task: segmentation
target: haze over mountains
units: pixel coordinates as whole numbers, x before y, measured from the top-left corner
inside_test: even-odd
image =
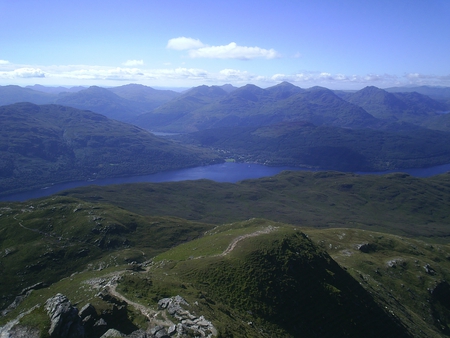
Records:
[[[42,86],[27,88],[16,86],[0,86],[0,105],[22,102],[29,102],[37,104],[54,103],[71,106],[80,109],[87,109],[121,121],[131,122],[148,129],[175,132],[188,132],[211,128],[238,125],[265,125],[288,120],[302,120],[311,122],[317,125],[324,124],[355,128],[368,127],[373,129],[384,127],[387,121],[405,122],[419,125],[449,110],[450,92],[444,88],[434,87],[399,88],[402,92],[391,93],[394,89],[384,90],[374,87],[368,87],[356,92],[332,91],[318,86],[306,90],[285,82],[263,89],[253,85],[248,85],[238,88],[229,85],[221,86],[199,86],[181,93],[168,90],[158,90],[145,86],[133,84],[111,88],[91,87],[82,89],[78,87],[55,93],[63,88],[52,88],[45,92]],[[430,95],[419,93],[424,91]]]
[[[0,105],[27,101],[28,105],[16,103],[2,108],[1,178],[3,193],[26,186],[32,188],[31,178],[43,185],[61,181],[91,178],[93,174],[103,177],[145,174],[157,171],[190,166],[228,159],[276,165],[304,166],[349,171],[374,171],[390,169],[433,166],[450,162],[450,118],[447,91],[437,87],[434,98],[415,92],[390,92],[374,87],[368,87],[355,92],[334,91],[320,87],[305,89],[284,82],[265,89],[250,84],[239,88],[231,86],[199,86],[181,93],[133,84],[111,88],[94,87],[65,89],[58,88],[6,86],[0,87]],[[119,121],[126,122],[147,130],[184,134],[172,139],[192,147],[185,154],[197,153],[175,162],[169,155],[156,155],[159,160],[148,166],[141,164],[149,161],[141,141],[143,136],[155,144],[163,142],[140,129],[126,125],[120,126]],[[79,129],[86,123],[91,127],[83,130],[84,144],[67,139],[70,128]],[[167,146],[173,147],[171,151],[178,152],[179,145],[165,139]],[[38,162],[47,169],[36,173],[33,169]],[[127,169],[118,169],[132,158],[136,165],[126,164]],[[72,117],[68,125],[63,124],[69,111]],[[85,110],[105,115],[96,117]],[[31,104],[55,104],[39,107]],[[124,158],[120,149],[128,153]],[[72,123],[78,120],[77,127]],[[430,87],[427,92],[434,93]]]

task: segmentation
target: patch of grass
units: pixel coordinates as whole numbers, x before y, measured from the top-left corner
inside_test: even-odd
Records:
[[[420,336],[425,337],[444,333],[448,331],[450,320],[448,309],[435,310],[435,303],[441,303],[440,299],[433,297],[433,290],[450,277],[450,246],[446,244],[438,244],[425,241],[368,231],[351,229],[340,229],[318,230],[309,229],[305,231],[314,242],[328,251],[330,255],[370,292],[374,295],[376,300],[403,321],[414,332],[423,332]],[[366,249],[359,250],[360,245],[366,245]]]

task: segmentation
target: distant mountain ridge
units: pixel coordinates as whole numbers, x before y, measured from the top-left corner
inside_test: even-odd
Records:
[[[274,86],[264,89],[251,85],[246,85],[224,95],[224,92],[212,94],[213,85],[210,89],[210,95],[204,86],[193,88],[175,100],[162,105],[151,112],[140,115],[133,123],[148,129],[172,132],[190,132],[221,127],[244,126],[257,126],[268,125],[285,121],[306,121],[319,125],[323,124],[347,128],[395,129],[394,123],[404,123],[397,128],[404,128],[405,124],[421,126],[426,120],[434,117],[450,107],[446,104],[417,93],[390,93],[375,87],[368,87],[356,92],[339,92],[339,96],[327,88],[319,87],[303,89],[286,82]]]
[[[38,104],[57,103],[81,109],[87,109],[121,121],[130,122],[149,130],[175,132],[189,132],[218,127],[267,125],[284,121],[303,120],[319,125],[324,124],[348,128],[364,128],[381,129],[398,122],[409,123],[430,128],[440,123],[428,123],[427,120],[435,120],[440,113],[450,111],[450,95],[447,88],[418,87],[419,91],[433,94],[433,99],[406,87],[404,92],[397,92],[404,88],[384,90],[371,86],[355,92],[334,91],[319,87],[303,89],[287,82],[263,89],[251,84],[238,88],[228,85],[194,87],[182,93],[166,90],[157,90],[143,85],[133,84],[110,88],[92,87],[82,89],[75,87],[56,94],[61,88],[49,88],[37,85],[30,88],[24,88],[17,86],[0,86],[0,105],[22,102],[29,102]]]
[[[147,86],[131,84],[123,86],[110,88],[104,88],[96,86],[86,87],[73,87],[69,88],[61,87],[46,87],[39,85],[29,86],[25,88],[18,86],[0,86],[0,106],[22,102],[28,102],[36,104],[60,104],[91,111],[102,114],[108,117],[120,120],[125,122],[144,112],[147,112],[176,97],[181,94],[170,90],[157,90]]]

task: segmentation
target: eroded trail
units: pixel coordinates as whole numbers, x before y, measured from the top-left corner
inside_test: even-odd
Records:
[[[247,238],[251,237],[255,237],[263,234],[267,234],[277,229],[275,228],[277,227],[269,226],[268,227],[262,230],[257,231],[253,233],[248,234],[236,237],[229,245],[219,256],[224,256],[228,254],[235,249],[236,245],[241,241]]]
[[[127,298],[116,290],[117,283],[117,279],[113,278],[106,286],[105,288],[110,295],[125,302],[129,305],[132,306],[148,319],[152,326],[160,325],[168,327],[174,324],[166,315],[165,311],[156,311],[153,309],[133,301]],[[164,319],[158,319],[156,318],[159,313]]]

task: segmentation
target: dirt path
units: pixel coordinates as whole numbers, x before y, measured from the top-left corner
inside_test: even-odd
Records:
[[[127,304],[133,306],[137,310],[143,315],[148,318],[149,322],[154,326],[159,325],[168,327],[174,325],[175,325],[166,315],[165,311],[156,311],[150,308],[143,305],[130,300],[116,290],[117,283],[114,278],[106,285],[106,289],[109,294],[121,300],[126,302]],[[155,318],[160,315],[165,319],[159,319]]]
[[[277,227],[269,226],[268,227],[262,230],[257,231],[253,233],[248,234],[236,237],[229,245],[226,250],[225,250],[218,256],[224,256],[228,254],[232,251],[233,251],[236,246],[240,241],[250,237],[255,237],[263,234],[267,234],[277,229],[275,228]]]

